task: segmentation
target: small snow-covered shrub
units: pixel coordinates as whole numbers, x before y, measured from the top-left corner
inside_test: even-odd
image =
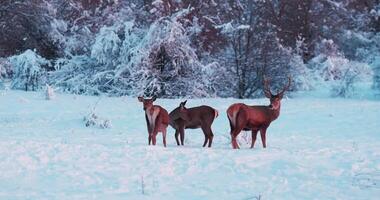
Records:
[[[85,116],[83,120],[84,120],[85,124],[86,127],[93,126],[105,129],[106,128],[111,128],[112,126],[110,120],[99,117],[99,116],[92,112],[92,113],[88,114],[90,115]]]
[[[15,89],[25,89],[26,91],[31,90],[35,90],[39,89],[46,80],[46,72],[44,67],[50,64],[49,61],[40,56],[35,52],[31,50],[26,50],[24,53],[10,57],[10,62],[12,67],[13,75],[13,81],[11,87]]]

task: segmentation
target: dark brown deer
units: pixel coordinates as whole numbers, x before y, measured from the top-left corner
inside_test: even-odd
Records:
[[[155,145],[156,145],[156,137],[158,133],[158,132],[162,132],[163,136],[163,143],[166,148],[166,135],[167,129],[169,122],[169,117],[168,113],[165,109],[160,106],[156,105],[153,105],[153,103],[156,99],[156,96],[151,99],[145,99],[142,97],[138,97],[138,100],[143,103],[143,108],[145,112],[145,116],[147,125],[148,133],[148,143],[150,146],[151,142]]]
[[[204,134],[205,138],[203,146],[204,148],[208,142],[208,147],[212,146],[213,137],[214,135],[212,131],[211,126],[214,120],[218,115],[218,111],[210,106],[202,106],[190,108],[185,107],[187,101],[179,103],[181,104],[169,114],[170,118],[170,125],[176,130],[175,134],[175,138],[178,146],[180,143],[178,137],[180,134],[181,145],[184,145],[184,129],[192,129],[201,128]]]
[[[231,131],[232,147],[238,150],[239,146],[236,139],[239,133],[243,130],[252,130],[252,139],[251,148],[253,148],[255,143],[258,131],[260,131],[261,138],[263,147],[266,148],[266,131],[272,121],[276,120],[280,116],[281,100],[283,97],[285,91],[289,89],[291,82],[291,78],[289,77],[288,83],[280,92],[275,95],[272,94],[270,90],[269,81],[266,79],[264,79],[264,93],[266,97],[270,99],[270,106],[263,106],[259,105],[251,106],[241,103],[237,103],[230,106],[227,111],[227,115],[230,123]]]

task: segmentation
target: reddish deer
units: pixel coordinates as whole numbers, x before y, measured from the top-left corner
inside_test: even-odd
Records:
[[[158,133],[158,132],[162,132],[163,136],[163,143],[166,148],[166,134],[167,130],[166,130],[169,123],[169,117],[168,113],[165,109],[160,106],[156,105],[153,105],[153,103],[156,99],[156,96],[151,99],[145,99],[142,97],[138,97],[138,100],[143,103],[143,108],[145,112],[145,116],[147,125],[148,133],[148,143],[150,146],[151,142],[155,145],[156,145],[156,137]]]
[[[212,131],[211,126],[214,120],[218,115],[218,111],[211,107],[207,106],[202,106],[190,108],[185,108],[186,101],[180,103],[180,105],[169,114],[170,118],[170,125],[176,130],[175,134],[175,138],[178,146],[180,143],[178,137],[180,134],[181,145],[184,145],[184,129],[192,129],[201,128],[204,134],[205,138],[203,146],[204,148],[208,142],[208,147],[211,147],[214,135]]]
[[[266,78],[264,81],[264,93],[266,97],[270,99],[270,106],[263,106],[259,105],[249,106],[245,104],[240,103],[234,104],[229,107],[227,111],[227,115],[230,123],[231,131],[232,147],[238,150],[239,146],[236,139],[239,133],[243,130],[252,130],[252,139],[251,148],[253,148],[255,143],[258,131],[260,131],[261,138],[263,147],[266,148],[266,131],[272,121],[276,120],[280,116],[281,101],[283,97],[285,91],[289,89],[291,82],[291,78],[289,77],[288,83],[280,92],[275,95],[272,94],[270,90],[269,82]]]

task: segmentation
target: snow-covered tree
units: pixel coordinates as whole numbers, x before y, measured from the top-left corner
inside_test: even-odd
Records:
[[[12,66],[13,75],[13,79],[11,87],[15,89],[25,89],[26,91],[31,90],[36,90],[40,88],[44,84],[46,80],[46,72],[45,67],[50,64],[49,61],[39,55],[34,51],[30,50],[26,50],[24,53],[10,57],[10,62]]]
[[[121,57],[128,58],[129,62],[121,65],[117,73],[122,77],[125,75],[130,75],[130,81],[133,85],[133,94],[144,94],[150,96],[154,95],[166,97],[181,96],[208,96],[208,92],[200,74],[202,69],[202,64],[200,63],[195,51],[191,44],[188,33],[179,20],[188,10],[185,10],[174,14],[170,17],[165,17],[158,20],[150,26],[146,33],[142,38],[139,44],[135,46],[134,41],[131,49],[123,50],[125,54]],[[137,37],[127,37],[125,38],[134,40]]]
[[[118,28],[116,27],[102,27],[99,32],[96,36],[94,44],[92,45],[91,52],[91,58],[95,59],[98,63],[106,66],[107,67],[114,67],[118,65],[118,60],[120,48],[121,40],[117,34]]]

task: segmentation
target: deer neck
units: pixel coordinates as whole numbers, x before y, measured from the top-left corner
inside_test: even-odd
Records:
[[[280,114],[281,104],[280,102],[279,105],[277,108],[271,108],[271,106],[268,106],[269,108],[270,113],[272,120],[273,121],[278,118]]]

